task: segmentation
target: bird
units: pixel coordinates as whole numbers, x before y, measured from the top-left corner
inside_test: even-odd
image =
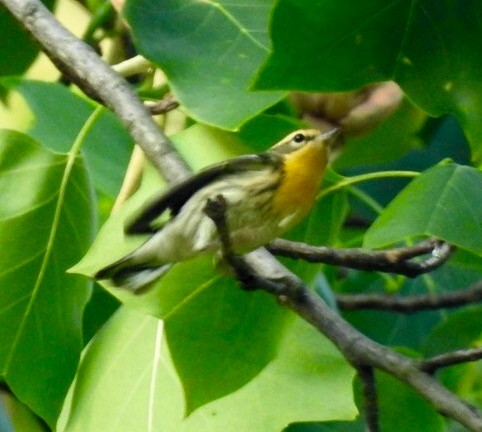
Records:
[[[205,253],[220,253],[221,245],[215,223],[204,211],[207,202],[213,198],[221,196],[226,204],[225,217],[234,254],[244,254],[265,245],[297,224],[308,214],[316,199],[328,162],[330,149],[339,139],[340,129],[334,128],[324,132],[314,129],[300,130],[293,132],[264,152],[236,157],[210,166],[190,176],[150,199],[124,226],[125,235],[149,235],[146,241],[132,252],[115,262],[99,270],[94,276],[97,280],[109,280],[113,286],[135,292],[141,292],[160,278],[176,263],[188,260]],[[166,212],[170,212],[170,218],[162,223],[157,222]]]

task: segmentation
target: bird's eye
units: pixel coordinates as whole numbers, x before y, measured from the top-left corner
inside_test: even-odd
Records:
[[[304,141],[305,139],[305,135],[301,134],[303,133],[299,133],[297,134],[293,137],[293,141],[297,143],[300,143]]]

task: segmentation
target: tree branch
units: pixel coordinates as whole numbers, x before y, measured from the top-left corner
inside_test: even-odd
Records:
[[[255,275],[255,284],[250,285],[249,289],[262,289],[277,296],[279,301],[310,323],[335,344],[345,357],[355,368],[366,367],[377,368],[397,378],[408,385],[428,401],[443,415],[451,418],[473,431],[482,432],[482,415],[475,407],[463,401],[436,381],[430,374],[420,370],[419,364],[416,360],[397,353],[371,340],[350,325],[331,309],[295,275],[288,270],[265,250],[261,248],[244,256],[242,264],[250,267],[249,273]],[[236,268],[239,262],[238,258],[230,248],[229,233],[222,202],[218,209],[215,209],[217,200],[210,200],[207,213],[213,220],[218,230],[224,251],[228,252],[225,256],[226,261],[232,266],[237,275],[243,272],[242,268]],[[242,280],[243,285],[248,282]]]
[[[336,294],[337,303],[341,310],[348,310],[372,309],[408,313],[412,313],[424,310],[430,310],[444,308],[453,308],[482,301],[482,280],[466,289],[452,292],[433,294],[423,294],[404,297],[400,297],[383,294]]]
[[[168,181],[173,182],[178,181],[189,172],[185,164],[172,147],[169,140],[161,131],[156,123],[152,119],[149,111],[133,91],[128,83],[98,56],[92,48],[78,39],[60,24],[42,3],[38,0],[0,0],[40,45],[42,50],[47,54],[54,64],[87,94],[99,99],[107,106],[114,111],[149,158]]]
[[[482,348],[473,348],[475,349],[458,350],[446,353],[421,361],[419,367],[422,370],[427,373],[432,374],[437,370],[443,368],[467,362],[476,361],[482,359]]]
[[[365,419],[367,428],[366,427],[367,432],[379,432],[379,416],[377,395],[374,371],[372,367],[360,366],[357,369],[361,381],[364,404]]]
[[[265,290],[276,295],[282,295],[277,283],[272,283],[264,278],[260,278],[260,276],[257,272],[253,271],[251,267],[247,262],[244,256],[236,255],[233,250],[226,219],[225,216],[227,205],[225,198],[221,194],[207,200],[204,210],[205,214],[212,219],[215,223],[219,234],[222,253],[224,258],[231,266],[235,273],[237,279],[241,284],[243,289],[248,290],[256,290],[261,284]]]
[[[410,247],[404,247],[381,251],[373,251],[359,248],[341,249],[311,246],[304,243],[296,242],[280,239],[276,239],[266,247],[272,254],[293,258],[299,258],[309,262],[314,262],[340,266],[367,271],[375,271],[395,273],[411,277],[432,271],[445,263],[450,257],[454,250],[453,246],[435,239],[431,239]],[[427,254],[432,254],[429,258],[420,262],[411,261],[411,259]]]

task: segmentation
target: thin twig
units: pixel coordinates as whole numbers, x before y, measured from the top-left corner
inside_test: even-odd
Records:
[[[453,308],[482,301],[482,280],[466,289],[452,292],[433,294],[423,294],[400,297],[392,295],[382,294],[337,294],[336,297],[338,308],[345,310],[353,310],[370,309],[392,311],[406,313],[412,313],[424,310],[430,310],[444,308]]]
[[[377,396],[375,377],[373,368],[368,366],[358,366],[357,368],[359,377],[361,381],[366,428],[366,432],[379,432],[379,416]]]
[[[162,99],[154,102],[146,101],[145,105],[149,110],[152,115],[159,115],[164,114],[175,109],[179,106],[179,102],[175,99],[173,95],[169,94]]]
[[[475,361],[482,359],[482,348],[474,348],[472,349],[458,350],[446,353],[421,361],[419,367],[422,370],[427,373],[432,374],[439,369],[463,363]]]
[[[302,259],[309,262],[323,263],[368,271],[388,272],[413,277],[432,271],[445,263],[453,253],[455,247],[435,239],[428,240],[411,247],[404,247],[381,251],[373,251],[359,248],[345,249],[312,246],[302,243],[280,239],[276,239],[268,245],[268,249],[272,254],[293,258]],[[412,261],[410,259],[431,253],[429,258],[420,262]]]
[[[285,305],[316,328],[335,344],[349,362],[356,367],[360,365],[377,368],[390,374],[411,387],[429,402],[443,415],[451,418],[473,431],[482,432],[482,415],[475,407],[463,401],[436,381],[433,376],[420,370],[417,361],[386,348],[368,338],[351,326],[332,310],[296,276],[275,259],[264,249],[260,249],[244,256],[243,264],[250,267],[249,274],[256,274],[256,288],[265,290],[277,296],[281,303]],[[226,222],[218,219],[225,218],[225,207],[221,206],[216,210],[209,209],[208,213],[218,228],[221,242],[229,238]],[[223,250],[228,252],[225,258],[237,274],[242,273],[243,269],[235,269],[239,261],[231,258],[236,256],[230,248],[230,240],[223,243]],[[216,202],[211,201],[210,206],[215,206]]]
[[[60,24],[42,3],[38,0],[0,0],[34,38],[60,71],[64,73],[80,88],[86,93],[101,101],[113,111],[114,111],[149,158],[167,180],[171,182],[178,181],[190,171],[171,145],[169,140],[161,131],[152,118],[149,112],[127,82],[99,57],[91,47],[78,39]]]

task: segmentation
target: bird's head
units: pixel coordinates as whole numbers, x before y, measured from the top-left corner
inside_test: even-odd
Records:
[[[328,152],[330,148],[334,146],[340,137],[340,129],[335,128],[328,131],[322,132],[315,129],[304,129],[293,132],[269,149],[269,152],[282,156],[293,155],[300,152],[305,152],[310,149]]]

